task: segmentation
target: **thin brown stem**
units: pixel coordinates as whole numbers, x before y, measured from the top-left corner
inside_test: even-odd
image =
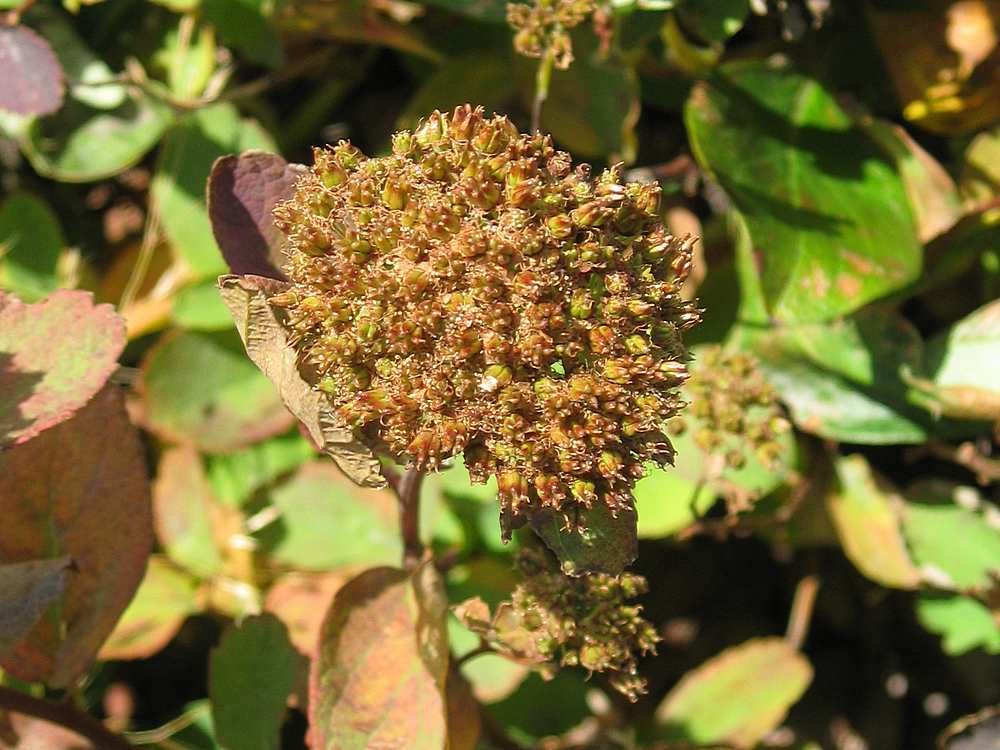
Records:
[[[818,575],[810,574],[801,579],[797,585],[792,604],[785,639],[796,650],[800,649],[804,642],[808,631],[820,582]]]
[[[459,657],[454,657],[454,663],[456,667],[459,667],[479,656],[495,652],[487,643],[482,643],[477,647]]]
[[[44,720],[63,727],[87,739],[96,750],[134,750],[133,746],[123,737],[111,731],[100,722],[71,703],[53,701],[34,697],[0,685],[0,709],[6,710]]]
[[[404,547],[404,568],[412,568],[420,562],[423,554],[423,546],[420,540],[419,527],[420,491],[425,472],[410,467],[402,476],[395,488],[400,506],[400,524]]]
[[[924,446],[925,450],[934,456],[957,464],[967,469],[976,475],[977,481],[982,487],[994,482],[1000,481],[1000,460],[994,459],[980,453],[973,442],[965,442],[956,447],[945,443],[932,442]]]

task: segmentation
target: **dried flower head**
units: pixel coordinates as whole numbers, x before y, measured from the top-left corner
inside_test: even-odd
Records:
[[[673,453],[664,425],[682,406],[675,390],[687,375],[681,332],[699,321],[699,311],[678,294],[690,266],[693,240],[668,236],[658,219],[658,187],[623,183],[616,167],[591,180],[586,165],[572,169],[569,155],[555,150],[548,136],[520,134],[505,117],[484,118],[481,110],[463,105],[450,117],[435,111],[413,132],[396,133],[391,156],[368,159],[347,141],[315,153],[314,168],[301,178],[293,199],[275,208],[276,224],[287,236],[289,289],[270,302],[286,309],[291,342],[304,364],[319,373],[319,386],[343,419],[372,444],[422,469],[432,469],[461,452],[474,482],[497,476],[506,527],[533,507],[545,506],[564,512],[601,501],[615,511],[632,505],[631,490],[646,462],[670,463]]]
[[[684,390],[691,400],[687,413],[698,423],[692,438],[700,449],[709,454],[725,454],[725,465],[736,470],[745,465],[748,451],[753,453],[761,464],[770,469],[777,469],[782,451],[777,437],[791,429],[788,421],[783,417],[777,394],[759,370],[759,362],[753,355],[743,352],[727,352],[714,345],[701,351]],[[674,417],[668,426],[672,434],[678,435],[689,429],[685,417]]]
[[[567,69],[573,61],[572,44],[569,31],[595,12],[596,6],[595,0],[535,0],[533,4],[511,3],[507,4],[507,21],[515,31],[514,46],[517,53],[537,59],[549,54],[557,68]]]
[[[654,652],[659,638],[655,628],[641,616],[642,606],[627,604],[628,600],[648,591],[645,577],[626,573],[616,577],[604,574],[575,578],[563,575],[548,554],[538,547],[528,547],[518,552],[516,567],[524,579],[515,589],[509,602],[500,603],[492,617],[486,604],[476,597],[455,608],[456,616],[494,650],[517,660],[544,668],[558,666],[581,666],[592,672],[607,673],[613,687],[634,701],[647,690],[645,680],[637,674],[637,655]]]

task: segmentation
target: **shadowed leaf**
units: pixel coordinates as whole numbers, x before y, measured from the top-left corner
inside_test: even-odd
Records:
[[[660,727],[659,738],[666,740],[687,740],[693,743],[731,746],[740,750],[753,747],[782,721],[790,707],[802,696],[812,679],[813,671],[807,659],[781,638],[762,638],[752,640],[726,650],[685,675],[658,707],[655,716],[656,724]]]
[[[197,580],[177,567],[161,555],[152,555],[149,560],[145,575],[135,595],[99,653],[101,660],[122,660],[147,658],[160,651],[178,632],[187,616],[202,610],[197,595]]]
[[[598,502],[589,510],[580,511],[580,518],[570,519],[582,532],[564,528],[565,520],[562,514],[546,510],[537,513],[532,520],[532,526],[537,534],[556,555],[565,574],[578,577],[589,573],[619,574],[636,559],[638,552],[636,511],[632,509],[619,511],[616,518],[605,504]]]
[[[0,291],[0,446],[21,443],[69,418],[101,388],[115,369],[117,359],[125,344],[124,323],[110,305],[95,305],[89,293],[74,291],[57,291],[43,301],[32,305],[24,304],[14,297]]]
[[[903,537],[898,510],[893,507],[890,489],[881,484],[862,455],[842,457],[836,463],[838,486],[827,498],[827,509],[846,555],[864,575],[883,585],[896,588],[913,589],[920,585],[921,577],[910,556]],[[901,498],[896,498],[897,505],[902,503]]]
[[[225,634],[220,644],[211,654],[209,668],[209,688],[216,735],[221,745],[230,750],[277,750],[280,746],[280,730],[289,696],[293,690],[300,657],[290,642],[286,626],[270,613],[248,618]]]
[[[4,517],[4,533],[0,538],[0,558],[13,561],[63,554],[71,556],[77,569],[58,604],[2,663],[4,669],[26,681],[42,681],[54,687],[67,687],[86,669],[133,596],[143,576],[153,540],[147,471],[139,435],[128,419],[120,390],[108,385],[70,420],[0,454],[0,517]]]
[[[442,582],[433,564],[425,563],[411,574],[394,568],[375,568],[365,572],[340,589],[322,627],[319,656],[313,662],[310,679],[310,704],[311,746],[316,750],[359,750],[376,747],[416,750],[439,750],[447,744],[445,689],[448,666],[448,646],[445,620],[447,603]]]
[[[283,280],[284,276],[279,269],[283,259],[280,249],[280,233],[273,225],[271,211],[277,203],[292,196],[296,180],[306,170],[303,165],[288,163],[278,155],[259,151],[249,151],[239,155],[224,156],[214,162],[207,186],[208,210],[214,236],[223,256],[233,273],[256,275]]]
[[[64,593],[67,581],[67,570],[71,564],[70,558],[64,556],[57,559],[37,560],[0,566],[0,658],[4,657],[32,628],[49,605]]]
[[[231,331],[205,332],[179,331],[164,337],[147,354],[142,364],[143,377],[141,390],[146,408],[145,420],[152,431],[170,440],[191,444],[207,452],[227,452],[285,431],[291,426],[293,420],[283,406],[274,388],[246,358],[237,336]]]
[[[15,192],[6,199],[0,207],[0,286],[15,293],[24,301],[35,302],[52,292],[59,286],[58,262],[66,243],[58,218],[46,202],[32,194],[24,192]]]
[[[913,281],[920,273],[922,253],[902,180],[867,135],[855,126],[819,82],[765,61],[722,65],[708,83],[696,86],[684,112],[693,150],[700,163],[713,174],[747,220],[755,254],[760,254],[762,289],[770,314],[783,321],[815,322],[848,313]]]
[[[32,30],[24,26],[0,27],[0,67],[3,71],[0,81],[0,108],[22,115],[47,115],[58,110],[62,103],[64,93],[63,72],[58,60],[48,42]]]
[[[286,333],[277,316],[278,312],[267,303],[268,297],[284,289],[284,283],[259,276],[224,276],[218,280],[223,297],[229,307],[249,357],[277,387],[279,395],[290,412],[303,423],[316,445],[333,459],[350,479],[361,486],[380,487],[385,485],[378,460],[367,447],[355,440],[353,432],[336,417],[326,399],[305,380],[299,370],[295,351],[287,344]]]

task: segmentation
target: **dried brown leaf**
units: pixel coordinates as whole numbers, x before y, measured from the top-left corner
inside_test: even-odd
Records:
[[[27,442],[0,453],[0,516],[5,520],[0,541],[0,559],[16,562],[55,555],[70,555],[77,569],[49,617],[43,618],[20,644],[2,660],[2,667],[22,680],[46,683],[54,687],[68,687],[87,668],[133,596],[143,576],[153,539],[147,469],[138,433],[128,419],[121,392],[114,386],[107,386],[72,418]]]
[[[274,279],[257,276],[231,276],[220,277],[219,284],[223,298],[230,310],[250,358],[276,386],[283,402],[290,412],[304,424],[313,442],[332,458],[352,481],[365,487],[381,487],[385,485],[378,460],[369,448],[356,440],[351,430],[336,417],[325,398],[304,378],[298,367],[296,353],[287,343],[286,332],[279,319],[277,310],[267,303],[268,297],[283,290],[287,284]]]

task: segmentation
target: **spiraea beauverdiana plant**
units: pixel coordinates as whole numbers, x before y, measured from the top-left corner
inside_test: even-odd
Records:
[[[275,208],[276,225],[286,236],[288,289],[270,302],[286,309],[290,340],[304,364],[319,373],[319,387],[342,418],[371,444],[419,469],[434,469],[461,452],[474,482],[497,476],[506,533],[533,510],[550,507],[572,520],[573,510],[604,502],[613,512],[632,507],[631,489],[647,463],[670,463],[674,452],[663,426],[683,406],[676,389],[688,375],[681,332],[699,322],[699,311],[679,294],[691,264],[692,239],[670,237],[659,220],[657,186],[622,183],[617,167],[592,178],[586,165],[576,166],[543,135],[523,135],[504,117],[484,118],[482,110],[463,105],[450,116],[435,112],[414,131],[395,134],[392,155],[368,159],[347,141],[315,153],[315,164],[300,180],[293,198]]]

